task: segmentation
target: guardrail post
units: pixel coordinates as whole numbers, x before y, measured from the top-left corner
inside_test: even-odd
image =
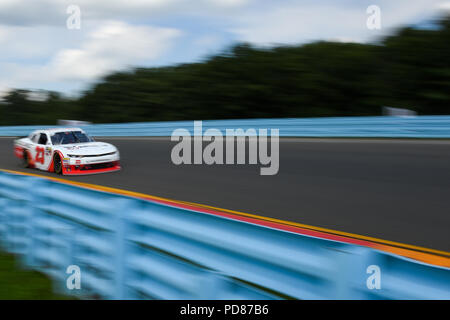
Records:
[[[330,292],[330,296],[326,297],[328,299],[351,299],[355,300],[364,299],[367,294],[366,281],[368,276],[366,272],[369,262],[370,249],[360,246],[353,246],[347,245],[337,249],[332,249],[332,252],[336,273],[331,277],[335,279],[335,289]]]
[[[27,251],[25,255],[24,263],[27,268],[35,269],[38,268],[37,263],[34,258],[34,253],[36,248],[35,243],[36,226],[35,221],[39,217],[41,213],[39,208],[35,208],[37,207],[41,201],[41,198],[35,194],[36,187],[43,187],[47,181],[41,181],[38,179],[33,179],[31,186],[27,188],[29,197],[28,202],[28,207],[30,211],[28,222],[28,230],[29,230],[27,242]]]
[[[128,221],[127,216],[138,204],[138,200],[132,199],[114,199],[116,206],[115,212],[113,212],[115,221],[115,262],[116,266],[115,271],[115,288],[114,299],[125,299],[129,297],[126,286],[127,272],[126,258],[128,249],[126,236],[128,229]]]

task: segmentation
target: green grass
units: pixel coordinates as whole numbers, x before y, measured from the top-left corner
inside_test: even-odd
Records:
[[[45,300],[74,299],[71,297],[60,295],[53,293],[51,280],[44,275],[38,272],[30,270],[24,270],[18,267],[17,258],[12,255],[0,252],[0,299],[25,300],[34,299]]]

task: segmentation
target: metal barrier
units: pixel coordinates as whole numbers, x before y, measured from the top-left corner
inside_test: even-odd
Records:
[[[450,116],[428,116],[406,117],[382,116],[378,117],[354,117],[320,118],[266,119],[220,120],[211,120],[203,121],[203,131],[212,128],[219,129],[225,135],[225,129],[235,129],[240,128],[244,130],[251,128],[256,129],[279,129],[280,136],[285,137],[377,137],[400,138],[450,138]],[[193,135],[193,121],[174,121],[169,122],[122,123],[118,124],[97,124],[82,126],[84,130],[93,136],[170,136],[175,129],[182,128],[186,129]],[[0,128],[0,136],[24,136],[37,129],[42,129],[43,126],[9,126]],[[58,126],[45,126],[49,128]]]
[[[276,299],[284,298],[307,299],[450,299],[450,269],[426,264],[369,248],[289,232],[176,206],[103,192],[35,177],[0,172],[0,242],[7,251],[19,255],[25,267],[38,270],[52,277],[58,291],[89,298],[118,299]],[[77,265],[81,271],[81,290],[66,288],[67,267]],[[367,267],[374,264],[381,269],[381,289],[369,289],[367,285]]]

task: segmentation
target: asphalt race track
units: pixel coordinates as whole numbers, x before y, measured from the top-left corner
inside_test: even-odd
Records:
[[[174,165],[171,160],[171,150],[175,143],[165,138],[106,138],[97,140],[109,142],[117,146],[121,153],[123,169],[116,173],[64,178],[73,180],[130,190],[173,199],[193,202],[306,224],[432,248],[450,252],[450,141],[428,140],[367,140],[345,139],[283,139],[280,144],[280,155],[279,174],[272,176],[260,176],[259,171],[261,165]],[[56,176],[51,174],[31,169],[22,169],[13,154],[12,138],[0,138],[0,168]]]

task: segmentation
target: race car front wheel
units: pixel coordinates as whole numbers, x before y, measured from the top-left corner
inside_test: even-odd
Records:
[[[55,154],[54,157],[54,170],[56,174],[62,174],[62,164],[60,156],[57,154]]]

